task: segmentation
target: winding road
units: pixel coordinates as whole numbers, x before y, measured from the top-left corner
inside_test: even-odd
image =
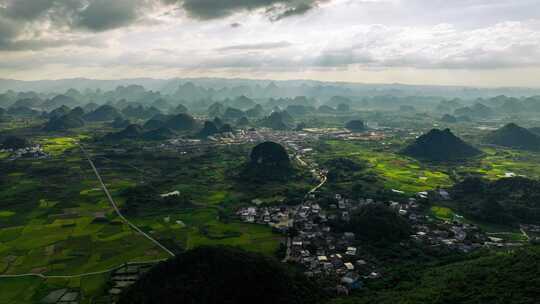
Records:
[[[320,171],[318,175],[319,175],[320,179],[320,183],[309,191],[306,195],[306,196],[315,192],[323,186],[327,181],[327,177]],[[290,258],[292,243],[292,239],[289,234],[287,238],[287,247],[286,254],[282,262],[287,262]],[[294,210],[290,215],[289,213],[289,218],[288,227],[291,228],[294,226],[294,218],[296,215],[297,209],[292,209]],[[306,166],[307,168],[308,164],[303,160],[302,160],[300,156],[296,155],[296,159],[302,166]]]

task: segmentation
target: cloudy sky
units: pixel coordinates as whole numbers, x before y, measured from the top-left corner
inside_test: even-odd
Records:
[[[0,78],[31,80],[82,77],[104,79],[144,77],[162,78],[183,77],[234,77],[266,79],[310,79],[374,83],[449,84],[480,86],[540,86],[540,0],[0,0]]]

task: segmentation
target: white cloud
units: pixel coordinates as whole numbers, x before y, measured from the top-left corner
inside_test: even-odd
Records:
[[[335,75],[336,69],[347,75],[366,75],[373,72],[397,75],[394,71],[412,69],[440,75],[432,71],[440,70],[462,75],[457,70],[465,70],[478,75],[498,69],[507,69],[515,74],[521,69],[540,67],[540,21],[535,15],[540,9],[539,1],[481,0],[349,0],[315,1],[319,6],[301,17],[271,21],[260,10],[235,12],[210,21],[191,19],[185,11],[159,5],[154,0],[124,0],[110,13],[123,17],[113,22],[101,22],[100,18],[111,19],[99,13],[85,27],[97,32],[81,30],[76,17],[66,24],[56,24],[47,18],[47,6],[21,6],[15,13],[35,19],[20,26],[1,7],[8,0],[0,0],[0,22],[5,25],[0,32],[0,77],[11,77],[7,73],[32,77],[44,68],[53,69],[57,75],[70,75],[75,71],[84,71],[84,77],[102,76],[104,70],[117,69],[107,74],[128,73],[124,77],[141,72],[185,75],[191,73],[223,74],[228,70],[235,75],[241,71],[280,77],[285,74],[294,75],[299,73]],[[76,10],[80,16],[88,7],[83,6]],[[63,0],[48,0],[54,6]],[[102,0],[92,0],[97,6]],[[33,3],[23,0],[21,4]]]

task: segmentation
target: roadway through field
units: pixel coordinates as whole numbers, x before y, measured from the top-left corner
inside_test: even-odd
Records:
[[[87,153],[82,144],[79,144],[80,148],[90,164],[99,182],[109,201],[115,212],[127,225],[160,248],[172,257],[176,255],[168,249],[163,245],[143,231],[131,222],[122,214],[103,181],[103,180],[97,169],[94,164],[89,154]]]
[[[90,164],[98,180],[116,214],[131,228],[149,240],[164,251],[171,256],[175,256],[173,252],[172,252],[156,240],[147,234],[131,222],[121,213],[119,209],[103,181],[98,171],[89,155],[81,144],[78,145]],[[151,264],[160,262],[166,259],[162,259],[160,260],[141,262],[128,262],[113,268],[100,271],[84,273],[72,275],[46,275],[38,273],[31,273],[7,275],[0,275],[0,279],[3,278],[37,277],[44,279],[69,279],[109,273],[125,265],[140,264]]]

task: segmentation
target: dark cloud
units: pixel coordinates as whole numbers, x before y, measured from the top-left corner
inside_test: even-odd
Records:
[[[104,31],[129,25],[135,22],[138,18],[140,9],[144,2],[137,0],[94,0],[78,14],[76,22],[77,25],[94,31]]]
[[[42,25],[46,22],[58,28],[65,28],[73,30],[82,28],[98,32],[105,31],[133,24],[146,13],[146,9],[157,3],[158,0],[0,0],[0,16],[16,21],[21,22],[32,23],[36,26]]]
[[[292,45],[291,43],[285,41],[281,41],[279,42],[272,42],[253,44],[248,44],[234,45],[221,48],[217,49],[220,51],[243,50],[262,50],[275,49],[288,47]]]
[[[167,4],[171,4],[175,3],[180,5],[191,17],[202,20],[216,19],[229,16],[235,13],[243,11],[250,11],[258,9],[266,9],[270,14],[271,19],[277,20],[296,15],[303,14],[317,6],[320,3],[328,0],[218,0],[161,0]]]
[[[53,6],[57,0],[7,0],[6,4],[5,16],[15,19],[33,20],[43,15],[49,11]]]
[[[302,15],[306,13],[315,7],[318,3],[314,2],[309,2],[311,3],[301,3],[296,6],[287,8],[285,9],[281,12],[272,17],[273,20],[278,20],[298,15]]]
[[[12,40],[13,39],[17,36],[18,32],[16,25],[12,22],[0,16],[0,49],[2,49],[9,45]]]
[[[68,38],[57,38],[53,39],[42,37],[42,32],[55,32],[63,34],[87,30],[94,32],[101,32],[126,26],[136,23],[139,19],[143,19],[144,15],[158,0],[0,0],[0,50],[6,51],[33,50],[56,47],[75,43],[80,40],[71,38],[67,35],[60,35]]]

